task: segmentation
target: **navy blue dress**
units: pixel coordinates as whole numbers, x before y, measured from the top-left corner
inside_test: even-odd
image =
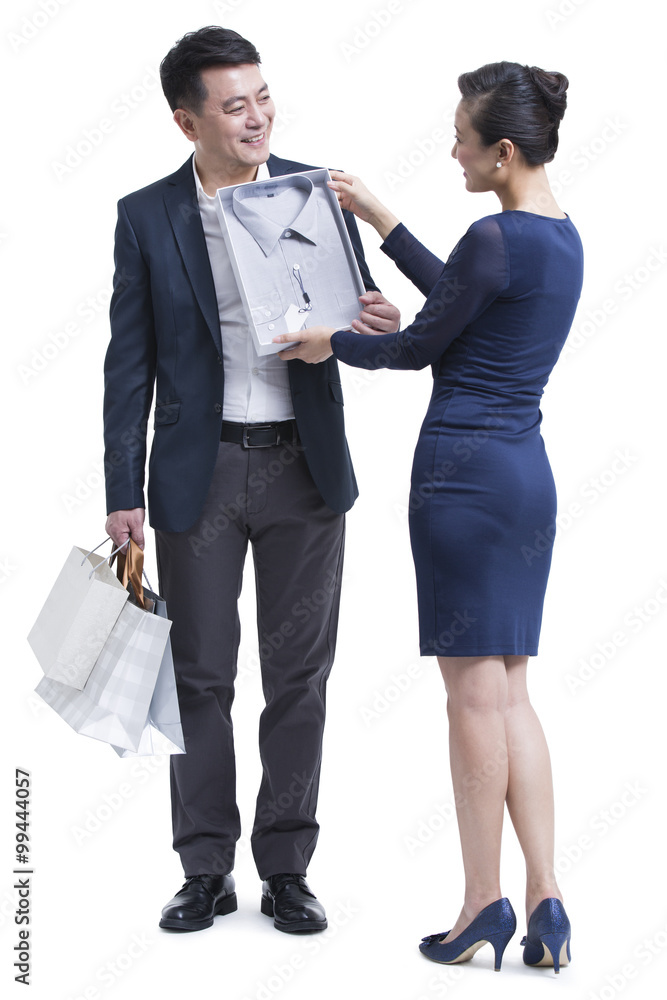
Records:
[[[444,265],[400,224],[391,233],[382,248],[428,299],[410,326],[395,334],[373,336],[338,330],[332,337],[333,354],[346,364],[364,368],[420,369],[432,364],[434,387],[415,451],[409,507],[409,524],[417,581],[421,654],[445,656],[536,655],[555,530],[556,498],[554,482],[540,430],[542,392],[569,332],[580,294],[583,274],[583,254],[580,238],[572,222],[521,211],[510,211],[481,218],[470,227]]]

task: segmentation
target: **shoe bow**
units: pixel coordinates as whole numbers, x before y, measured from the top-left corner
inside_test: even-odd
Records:
[[[448,931],[438,933],[429,935],[421,939],[424,942],[430,944],[436,941],[438,941],[447,936],[447,935],[450,932]]]

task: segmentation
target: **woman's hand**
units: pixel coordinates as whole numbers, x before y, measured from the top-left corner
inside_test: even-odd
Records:
[[[351,211],[361,219],[374,227],[383,240],[399,224],[399,220],[371,193],[358,177],[341,171],[331,170],[332,181],[328,182],[328,186],[336,192],[341,208]]]
[[[325,360],[333,354],[330,343],[331,337],[335,331],[334,327],[314,326],[307,329],[302,330],[295,334],[283,334],[273,338],[273,343],[293,343],[298,338],[300,342],[294,348],[279,352],[278,356],[283,360],[300,359],[307,363],[319,363]]]

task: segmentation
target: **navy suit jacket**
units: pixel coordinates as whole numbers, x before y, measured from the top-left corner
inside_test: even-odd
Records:
[[[148,498],[150,524],[158,530],[177,532],[188,530],[198,518],[213,476],[220,438],[224,385],[221,336],[216,294],[198,204],[191,156],[177,172],[119,200],[116,232],[114,289],[110,307],[111,339],[106,356],[104,418],[107,512],[143,507],[147,431],[155,384],[154,434],[149,463]],[[351,508],[358,492],[344,430],[342,388],[336,359],[332,357],[319,364],[307,364],[297,359],[287,362],[294,411],[309,470],[326,504],[339,514]],[[366,264],[354,216],[343,213],[366,289],[376,290]],[[272,176],[315,168],[271,155],[267,164]]]

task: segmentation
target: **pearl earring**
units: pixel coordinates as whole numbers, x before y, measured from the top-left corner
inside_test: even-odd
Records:
[[[497,162],[496,165],[497,168],[501,168],[502,165],[501,162]]]

